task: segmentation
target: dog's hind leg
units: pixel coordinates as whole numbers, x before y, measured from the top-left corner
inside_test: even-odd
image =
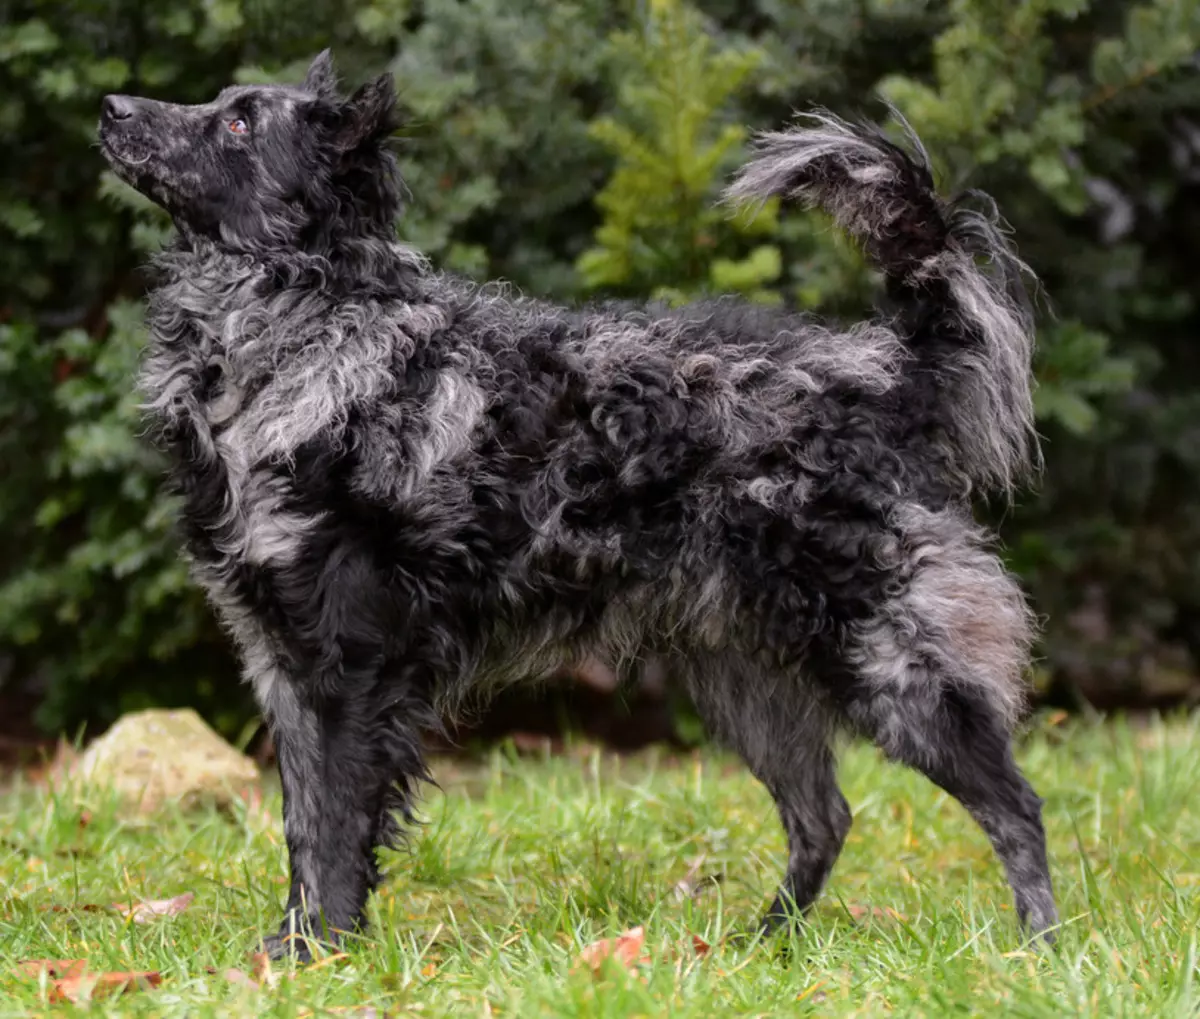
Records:
[[[1041,801],[1013,760],[1010,736],[993,709],[971,689],[948,686],[936,701],[915,697],[880,697],[856,704],[851,714],[861,729],[892,759],[913,767],[962,803],[988,837],[1005,868],[1014,896],[1018,916],[1027,929],[1052,941],[1057,915],[1047,861],[1045,833],[1041,816]]]
[[[955,517],[922,513],[904,543],[910,578],[870,623],[858,629],[846,656],[853,675],[846,684],[844,710],[855,727],[895,760],[915,768],[961,802],[989,838],[1007,873],[1020,919],[1033,933],[1044,934],[1057,923],[1039,799],[1013,758],[1011,735],[1021,698],[1022,674],[1032,630],[1022,593],[996,557],[985,549],[968,523]]]
[[[798,675],[768,670],[751,660],[728,653],[694,663],[685,671],[693,701],[713,735],[737,752],[774,798],[788,841],[788,866],[779,891],[759,926],[766,933],[809,910],[823,887],[839,855],[851,825],[851,811],[837,784],[834,758],[830,745],[832,730],[830,716]]]
[[[781,887],[759,926],[768,933],[809,909],[823,887],[841,851],[852,822],[850,809],[836,782],[835,762],[828,744],[793,749],[790,763],[782,768],[778,760],[758,769],[757,774],[774,797],[788,840],[788,866]],[[805,739],[806,735],[793,732],[793,738]]]

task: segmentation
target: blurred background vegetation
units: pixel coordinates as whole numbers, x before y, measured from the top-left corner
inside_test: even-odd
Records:
[[[399,146],[411,200],[398,232],[444,267],[482,278],[506,277],[530,293],[565,300],[729,292],[812,312],[857,316],[870,305],[876,280],[819,217],[769,205],[756,216],[731,216],[713,202],[753,130],[782,126],[794,110],[820,104],[845,114],[884,117],[883,97],[902,110],[929,147],[946,188],[980,187],[994,194],[1042,285],[1037,407],[1048,459],[1044,479],[1014,507],[984,506],[1047,623],[1036,681],[1048,699],[1073,705],[1162,704],[1200,691],[1200,0],[642,0],[336,0],[322,4],[244,0],[0,0],[0,641],[0,686],[29,696],[44,727],[101,726],[123,711],[149,704],[193,704],[229,733],[252,713],[225,643],[179,557],[171,502],[158,493],[162,462],[141,439],[131,384],[141,344],[142,268],[169,225],[106,172],[93,141],[100,98],[112,90],[203,102],[229,81],[298,80],[311,55],[330,44],[349,85],[390,67],[408,117]]]

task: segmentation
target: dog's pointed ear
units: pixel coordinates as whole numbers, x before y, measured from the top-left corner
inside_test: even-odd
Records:
[[[396,94],[394,78],[391,73],[386,73],[360,87],[341,109],[341,123],[336,140],[338,147],[345,152],[351,151],[364,143],[391,132],[396,124]]]
[[[330,49],[326,48],[314,58],[309,67],[303,85],[304,89],[323,98],[329,98],[335,95],[337,91],[337,76]]]

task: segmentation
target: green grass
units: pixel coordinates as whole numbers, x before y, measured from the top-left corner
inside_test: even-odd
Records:
[[[91,801],[85,827],[74,798],[17,786],[0,799],[0,1016],[93,1011],[104,1015],[207,1016],[343,1014],[372,1005],[381,1014],[455,1017],[810,1015],[1194,1016],[1200,1013],[1200,718],[1146,726],[1075,724],[1059,729],[1040,723],[1021,744],[1020,761],[1045,800],[1053,868],[1064,924],[1055,952],[1029,948],[1016,927],[1007,886],[985,840],[959,806],[919,777],[885,763],[867,746],[849,748],[840,774],[856,820],[844,853],[806,930],[768,943],[721,942],[726,932],[750,923],[765,904],[782,869],[784,844],[769,798],[732,758],[712,753],[677,759],[654,753],[619,760],[582,749],[551,759],[515,759],[498,751],[475,767],[443,761],[435,768],[445,792],[429,791],[422,828],[409,851],[388,854],[386,885],[371,904],[371,930],[345,957],[258,990],[216,976],[232,966],[246,969],[254,935],[279,919],[285,869],[277,793],[268,793],[271,820],[243,811],[122,821],[111,802]],[[49,1006],[43,988],[15,975],[21,958],[82,958],[95,970],[158,970],[164,975],[159,989],[86,1005]],[[610,963],[597,975],[574,964],[584,944],[644,923],[650,962],[632,974]],[[192,907],[177,917],[140,925],[84,905],[169,897],[195,891]],[[672,890],[702,854],[699,890],[678,902]],[[714,946],[705,959],[691,952],[693,932]]]

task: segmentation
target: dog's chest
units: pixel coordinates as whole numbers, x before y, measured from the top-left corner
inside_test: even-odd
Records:
[[[291,459],[270,448],[270,433],[279,411],[270,406],[270,388],[250,389],[246,382],[228,377],[209,393],[205,408],[214,454],[222,468],[226,488],[225,511],[216,531],[220,551],[252,566],[290,566],[302,551],[307,536],[318,523],[321,515],[298,510],[294,471]]]
[[[174,471],[182,491],[190,550],[198,561],[284,566],[295,560],[317,518],[296,509],[293,475],[289,467],[289,433],[295,430],[287,418],[295,412],[295,401],[279,393],[270,376],[227,350],[214,330],[199,322],[189,329],[191,342],[159,342],[144,366],[142,385],[150,410],[161,426],[172,455]]]

